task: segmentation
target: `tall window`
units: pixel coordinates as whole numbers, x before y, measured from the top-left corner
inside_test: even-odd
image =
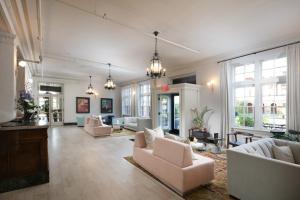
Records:
[[[138,86],[138,113],[139,117],[150,117],[151,111],[151,89],[150,82],[148,81],[146,82],[140,83]]]
[[[251,128],[260,130],[264,129],[281,128],[286,128],[286,90],[287,58],[284,57],[266,60],[259,60],[248,63],[247,64],[234,66],[233,70],[234,78],[233,82],[234,110],[234,126],[240,128]]]
[[[127,87],[122,88],[122,115],[125,115],[130,116],[131,114],[131,87],[129,86]]]

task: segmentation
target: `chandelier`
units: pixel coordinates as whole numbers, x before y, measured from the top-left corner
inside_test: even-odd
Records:
[[[91,83],[91,76],[89,76],[90,80],[90,83],[87,90],[86,89],[86,94],[90,95],[94,95],[95,93],[94,89]]]
[[[109,69],[109,75],[105,84],[104,83],[104,88],[110,90],[116,89],[115,88],[116,86],[111,77],[111,65],[112,64],[108,63]]]
[[[147,68],[147,76],[153,78],[159,78],[166,75],[166,69],[164,68],[162,68],[161,63],[157,50],[157,36],[159,33],[160,32],[156,31],[153,33],[155,37],[155,51],[152,59],[151,61],[150,68],[151,69]]]

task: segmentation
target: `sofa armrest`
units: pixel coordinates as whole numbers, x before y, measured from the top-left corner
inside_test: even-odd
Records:
[[[241,199],[270,199],[274,200],[285,199],[300,199],[300,194],[298,190],[300,183],[300,166],[296,164],[293,164],[277,160],[253,155],[247,153],[239,152],[232,150],[227,150],[227,161],[228,183],[229,194]]]
[[[143,148],[147,147],[146,146],[146,143],[144,133],[143,131],[139,131],[141,132],[137,132],[135,136],[135,138],[134,147]]]

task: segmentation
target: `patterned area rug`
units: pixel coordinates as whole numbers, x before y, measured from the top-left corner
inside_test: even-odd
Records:
[[[136,132],[126,129],[119,130],[115,129],[115,131],[114,129],[111,135],[112,137],[127,136],[134,136]]]
[[[183,197],[184,199],[189,200],[198,200],[202,199],[209,200],[228,200],[233,199],[228,195],[227,190],[227,170],[226,155],[224,154],[215,154],[208,152],[199,152],[200,155],[204,156],[209,157],[215,160],[215,179],[211,182],[213,183],[203,186],[201,186],[191,191]],[[172,190],[172,189],[163,183],[148,172],[140,166],[133,160],[132,156],[130,156],[123,158],[125,159],[129,162],[143,171],[155,179],[163,184],[167,187]]]

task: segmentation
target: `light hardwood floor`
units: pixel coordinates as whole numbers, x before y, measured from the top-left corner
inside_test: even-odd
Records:
[[[155,180],[138,169],[122,158],[132,154],[133,142],[129,141],[129,137],[117,137],[95,138],[85,133],[82,128],[71,126],[61,127],[49,128],[48,133],[49,164],[50,172],[50,183],[0,194],[0,199],[15,200],[51,200],[105,200],[128,199],[132,200],[181,199],[180,197]]]

